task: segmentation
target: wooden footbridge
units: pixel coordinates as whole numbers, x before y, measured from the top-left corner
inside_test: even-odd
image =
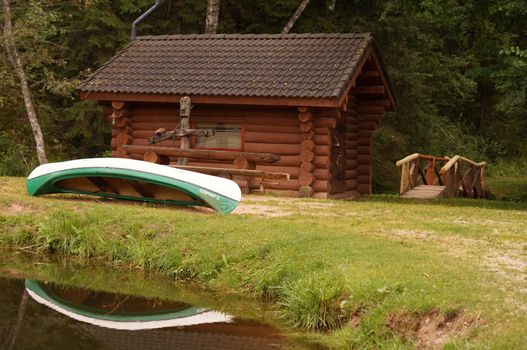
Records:
[[[395,163],[401,167],[401,172],[400,195],[404,198],[462,197],[483,198],[485,194],[485,162],[477,163],[464,157],[457,155],[451,158],[447,157],[439,157],[415,153],[404,158]]]

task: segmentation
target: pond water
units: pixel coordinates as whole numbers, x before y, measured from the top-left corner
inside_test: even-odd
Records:
[[[213,292],[190,286],[178,285],[158,276],[129,271],[93,267],[80,262],[44,260],[4,254],[0,254],[0,281],[0,349],[217,349],[295,349],[314,348],[279,325],[265,305],[230,295],[223,296]],[[57,275],[61,277],[57,283]]]

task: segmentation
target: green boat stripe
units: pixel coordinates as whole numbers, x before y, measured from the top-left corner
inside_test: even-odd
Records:
[[[38,195],[52,193],[75,193],[93,195],[112,198],[116,198],[166,204],[173,204],[187,206],[205,205],[210,207],[223,214],[231,212],[237,206],[238,201],[189,182],[157,174],[142,171],[119,168],[95,167],[89,167],[87,168],[80,168],[63,170],[42,175],[28,180],[27,187],[29,195]],[[116,194],[63,189],[55,186],[55,183],[61,180],[79,177],[89,177],[95,176],[125,179],[152,183],[158,185],[176,189],[189,195],[195,201],[162,200],[153,198],[135,197]]]
[[[166,179],[170,181],[176,181],[200,188],[201,186],[182,180],[158,174],[145,171],[132,170],[124,168],[99,167],[98,167],[89,167],[85,168],[70,169],[77,171],[87,169],[113,169],[121,171],[138,173],[148,175]],[[70,170],[61,170],[54,172],[50,173],[33,178],[30,180],[41,178],[39,177],[48,176],[53,174],[57,174],[68,171]],[[206,188],[206,190],[215,194],[221,197],[228,198],[228,199],[236,201],[236,200],[210,189]],[[112,177],[120,178],[116,176]],[[58,181],[60,180],[55,180]]]
[[[56,295],[53,293],[42,288],[39,283],[33,280],[25,280],[25,286],[26,288],[47,301],[63,309],[76,314],[95,319],[120,322],[139,322],[158,321],[189,317],[210,311],[207,309],[199,308],[192,306],[179,311],[167,311],[153,314],[133,315],[118,315],[114,314],[97,312],[97,309],[93,308],[89,309],[80,308]]]

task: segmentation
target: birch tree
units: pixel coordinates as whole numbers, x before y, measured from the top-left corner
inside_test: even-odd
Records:
[[[285,34],[289,33],[289,32],[296,22],[300,17],[309,3],[310,3],[310,0],[302,0],[302,1],[293,15],[289,20],[284,27],[281,34]]]
[[[4,29],[3,36],[5,49],[10,63],[13,69],[15,74],[19,81],[28,117],[32,130],[36,146],[37,157],[40,164],[43,164],[48,162],[45,152],[45,148],[42,131],[35,111],[27,79],[19,56],[14,42],[12,26],[9,0],[0,0],[4,14]]]
[[[208,0],[207,7],[206,22],[205,33],[208,34],[215,34],[217,31],[218,26],[219,22],[220,0]]]

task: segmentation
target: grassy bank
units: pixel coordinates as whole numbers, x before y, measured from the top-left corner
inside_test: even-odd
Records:
[[[490,165],[489,168],[486,187],[489,197],[496,199],[523,203],[527,203],[527,158],[520,158],[518,159],[498,162],[497,164]]]
[[[397,198],[380,196],[360,201],[286,200],[270,197],[247,197],[237,214],[222,217],[204,210],[183,210],[172,207],[157,207],[76,197],[55,197],[31,198],[24,194],[24,180],[19,178],[2,178],[0,184],[0,244],[27,251],[46,251],[107,261],[123,266],[159,271],[175,279],[191,279],[216,289],[256,295],[273,303],[278,313],[292,325],[311,330],[307,337],[334,348],[400,348],[444,346],[451,348],[519,348],[527,342],[525,313],[527,308],[526,264],[527,258],[527,205],[518,203],[466,200],[447,200],[424,203],[401,201]]]

